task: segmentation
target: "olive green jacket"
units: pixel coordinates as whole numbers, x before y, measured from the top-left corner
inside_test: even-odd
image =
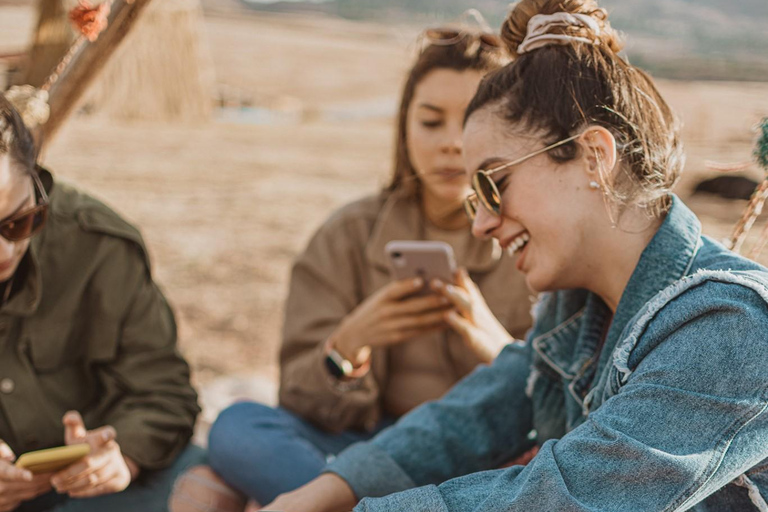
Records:
[[[80,410],[88,429],[112,424],[123,452],[144,469],[159,469],[169,465],[189,441],[198,411],[197,396],[189,381],[189,367],[176,349],[176,327],[172,311],[152,278],[147,252],[139,231],[98,200],[62,183],[54,183],[49,173],[43,172],[41,177],[50,191],[50,207],[47,225],[34,238],[15,276],[12,295],[0,308],[0,436],[17,454],[64,444],[62,417],[67,410]]]

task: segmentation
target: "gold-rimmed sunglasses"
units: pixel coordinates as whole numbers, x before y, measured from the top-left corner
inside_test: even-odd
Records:
[[[479,30],[472,30],[448,27],[435,27],[426,29],[423,33],[423,39],[431,45],[446,46],[457,44],[466,38],[474,38],[487,50],[496,51],[502,48],[503,44],[499,36],[489,31]]]
[[[49,204],[49,200],[46,191],[36,171],[31,174],[36,190],[36,202],[35,206],[20,212],[7,219],[0,222],[0,236],[11,242],[16,242],[29,238],[41,230],[46,222]]]
[[[497,217],[501,215],[501,194],[491,176],[496,173],[502,171],[526,161],[534,157],[575,140],[581,136],[581,133],[562,140],[519,158],[488,170],[479,170],[473,175],[471,185],[474,192],[465,199],[464,204],[464,208],[467,215],[472,223],[477,215],[478,203],[482,204],[488,212]]]

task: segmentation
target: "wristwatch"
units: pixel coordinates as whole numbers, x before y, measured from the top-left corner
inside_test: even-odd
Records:
[[[325,359],[325,365],[328,372],[336,379],[353,379],[362,377],[370,370],[370,357],[361,365],[357,367],[334,348],[330,337],[326,342],[324,347]]]

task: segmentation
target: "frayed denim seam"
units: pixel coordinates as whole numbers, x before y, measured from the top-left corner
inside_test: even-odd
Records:
[[[614,367],[620,372],[622,385],[626,383],[632,372],[627,364],[632,351],[636,346],[641,336],[652,319],[671,301],[689,289],[709,281],[716,281],[733,284],[738,284],[751,289],[760,295],[768,305],[768,287],[763,283],[746,275],[738,274],[734,271],[726,271],[718,270],[714,271],[700,270],[695,274],[681,279],[660,292],[652,299],[635,315],[635,319],[628,324],[629,334],[621,337],[625,339],[617,348],[614,354]]]
[[[756,485],[749,478],[745,473],[732,482],[736,485],[747,489],[750,500],[755,506],[759,512],[768,512],[768,504],[759,491]]]

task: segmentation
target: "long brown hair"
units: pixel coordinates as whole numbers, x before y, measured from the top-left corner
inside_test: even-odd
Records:
[[[465,114],[465,120],[480,108],[489,108],[508,123],[532,131],[540,131],[553,142],[575,134],[586,124],[599,124],[611,131],[617,141],[621,166],[617,176],[602,176],[606,193],[620,212],[628,205],[639,206],[652,216],[659,216],[668,206],[668,193],[679,178],[684,163],[679,121],[658,91],[649,75],[628,63],[619,53],[624,43],[610,25],[606,11],[599,8],[595,0],[522,0],[513,7],[502,28],[501,36],[515,60],[504,68],[485,77]],[[549,30],[554,34],[565,34],[599,41],[595,44],[580,42],[554,44],[517,55],[517,49],[526,37],[529,20],[536,14],[551,14],[565,12],[590,16],[600,27],[599,34],[586,27],[555,27]],[[570,143],[548,153],[552,159],[561,162],[576,158],[579,152],[577,143]]]
[[[407,116],[417,85],[432,71],[439,69],[446,69],[458,71],[475,70],[486,72],[499,69],[510,60],[504,47],[494,48],[482,44],[472,32],[468,32],[466,36],[454,43],[446,45],[430,44],[420,53],[408,74],[402,92],[397,122],[394,165],[392,177],[385,190],[390,191],[401,191],[406,194],[415,195],[419,193],[419,182],[409,156],[407,146]]]

